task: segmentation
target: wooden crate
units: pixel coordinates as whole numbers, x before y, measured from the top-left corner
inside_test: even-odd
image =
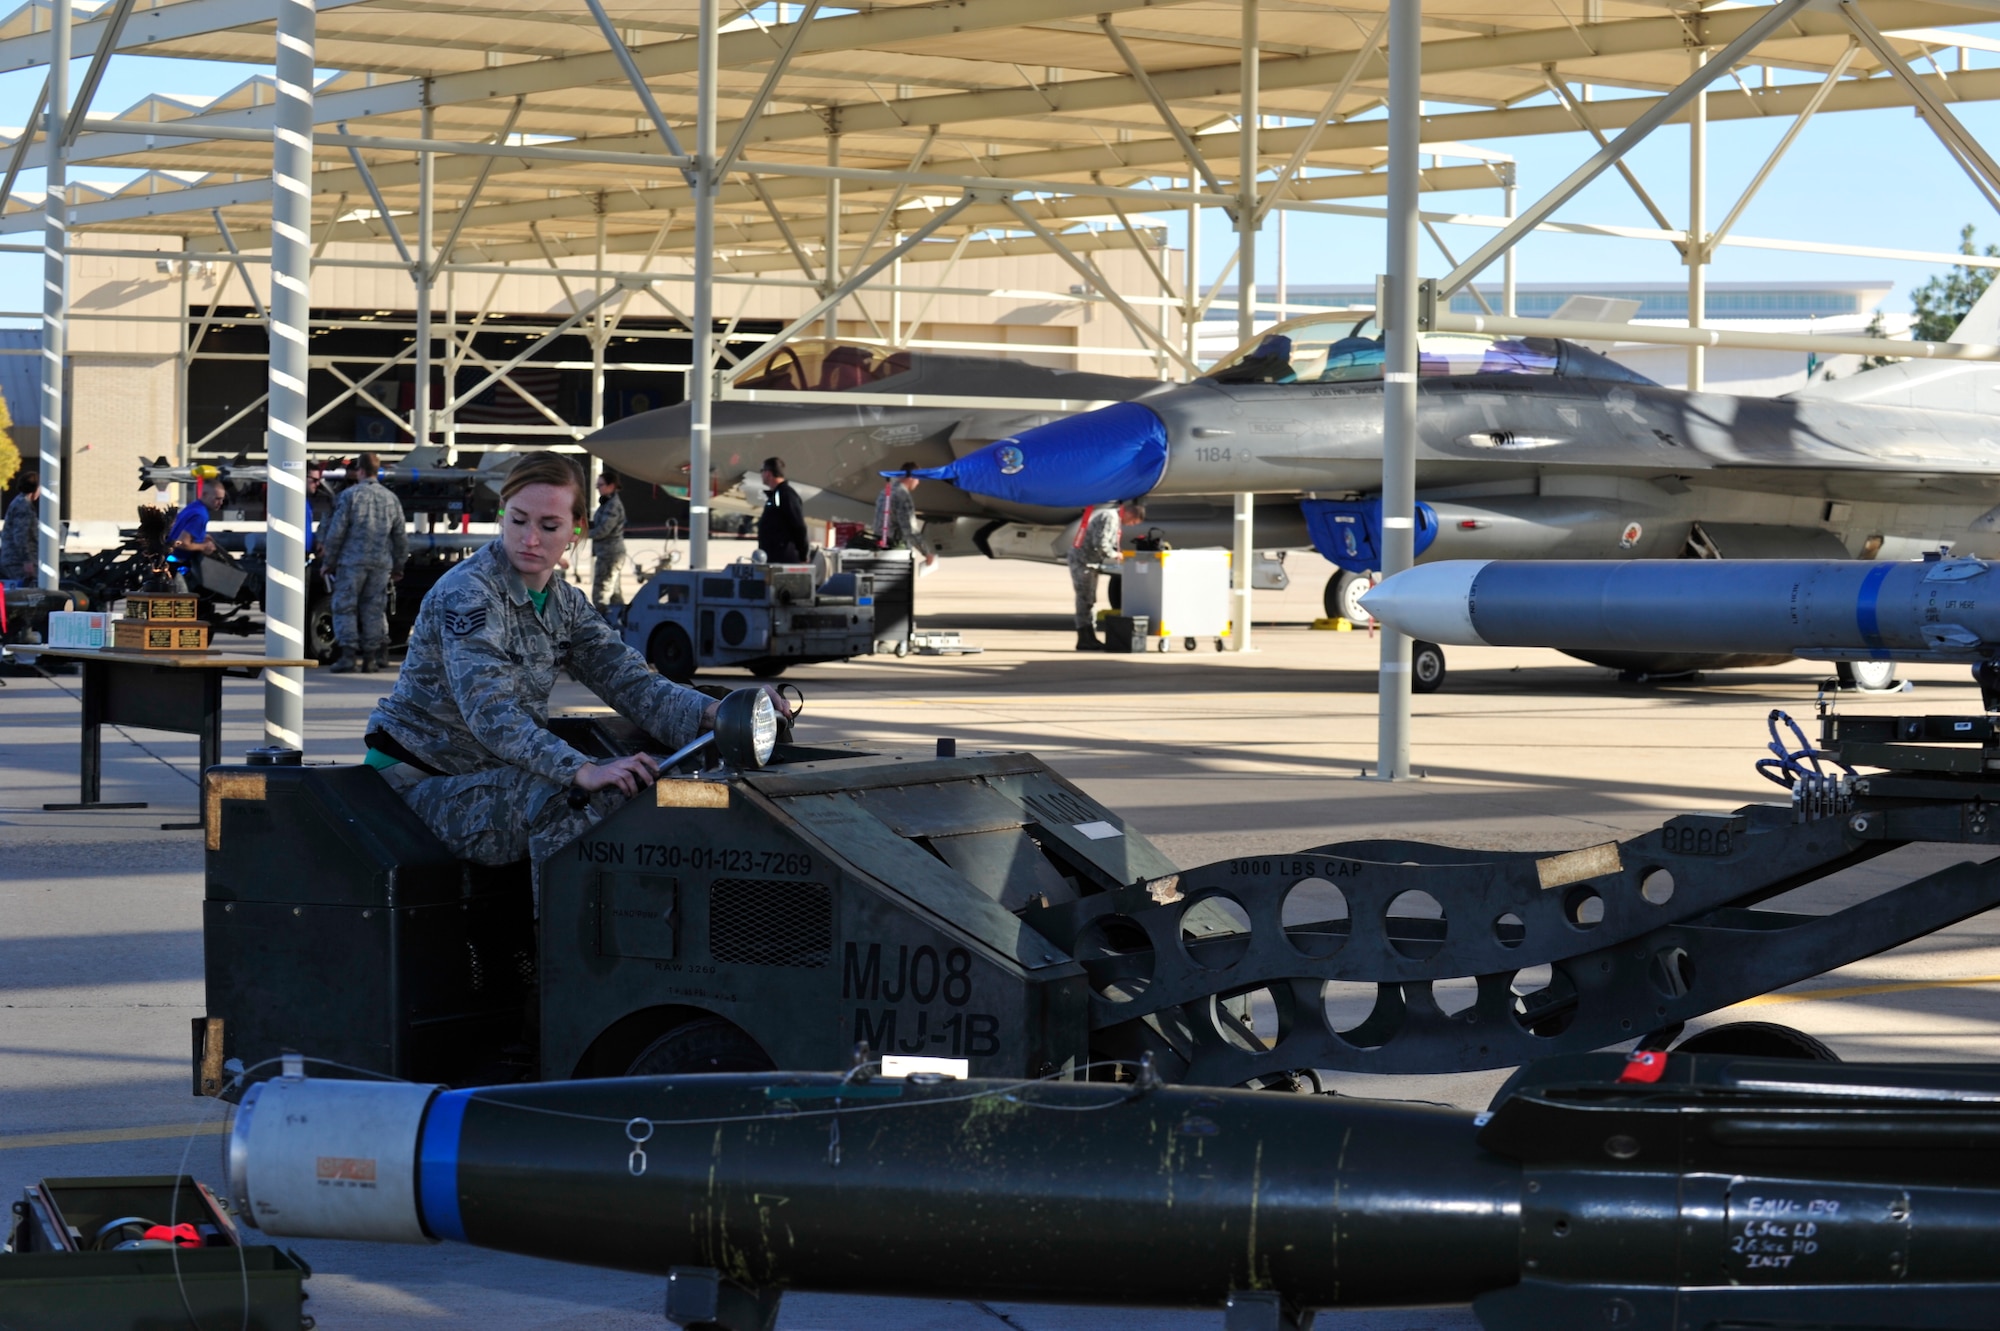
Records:
[[[121,618],[113,622],[113,647],[128,650],[169,652],[207,651],[209,644],[209,627],[205,622],[187,623],[161,622]]]
[[[140,593],[125,597],[125,619],[133,621],[167,621],[191,624],[198,620],[198,599],[193,595]]]

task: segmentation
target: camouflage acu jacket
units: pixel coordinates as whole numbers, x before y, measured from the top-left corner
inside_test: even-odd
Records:
[[[411,633],[408,652],[393,694],[381,700],[368,720],[368,732],[386,732],[422,764],[453,776],[510,764],[567,786],[589,759],[547,730],[548,705],[558,669],[566,670],[613,708],[663,743],[678,747],[696,736],[709,698],[652,673],[640,655],[623,642],[576,587],[554,578],[540,615],[498,539],[450,571],[427,593]]]
[[[408,557],[408,546],[402,502],[376,480],[353,484],[339,494],[332,516],[318,536],[318,547],[323,563],[337,572],[343,567],[390,568],[401,570]]]
[[[1069,552],[1069,561],[1074,564],[1114,563],[1118,562],[1123,531],[1119,507],[1114,505],[1095,508],[1089,515],[1079,541]]]
[[[37,553],[37,506],[23,494],[15,497],[7,507],[4,523],[0,525],[0,578],[15,579],[29,578],[35,571],[34,564]]]

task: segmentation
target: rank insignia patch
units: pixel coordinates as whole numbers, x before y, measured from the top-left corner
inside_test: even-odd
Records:
[[[444,628],[454,636],[464,637],[481,631],[487,623],[487,609],[483,606],[467,612],[446,611],[444,617]]]

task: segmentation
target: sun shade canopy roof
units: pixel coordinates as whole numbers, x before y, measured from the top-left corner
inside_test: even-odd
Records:
[[[844,272],[873,237],[875,254],[980,181],[997,182],[909,256],[940,257],[973,235],[968,257],[1040,249],[1005,196],[1079,249],[1132,244],[1147,200],[1105,195],[1160,184],[1234,205],[1239,175],[1242,12],[1238,4],[1158,0],[955,0],[817,9],[794,4],[722,9],[717,141],[725,151],[742,134],[740,156],[717,196],[723,272],[823,266],[830,187],[820,171],[834,158],[850,174],[837,193]],[[385,241],[389,232],[350,153],[358,149],[392,218],[417,209],[414,141],[431,106],[430,138],[463,145],[435,156],[437,235],[457,234],[454,262],[485,262],[595,253],[600,218],[607,252],[686,254],[692,192],[583,0],[320,0],[317,64],[338,72],[318,87],[314,240]],[[1538,6],[1453,0],[1424,13],[1427,187],[1458,190],[1499,184],[1512,164],[1479,141],[1579,130],[1578,115],[1614,135],[1689,73],[1691,46],[1722,47],[1766,11],[1762,5],[1687,10],[1612,0],[1558,0]],[[267,245],[272,82],[260,72],[212,102],[160,94],[118,111],[98,106],[70,152],[74,179],[113,165],[147,173],[116,189],[76,188],[78,229],[183,235],[193,249],[223,250],[216,213],[245,251]],[[1261,0],[1258,111],[1263,194],[1303,145],[1308,150],[1281,197],[1301,205],[1381,194],[1386,138],[1380,5]],[[1710,94],[1710,120],[1796,115],[1842,59],[1849,63],[1821,110],[1909,106],[1910,93],[1833,13],[1801,9]],[[116,45],[120,52],[269,65],[274,41],[270,0],[182,0],[134,10]],[[1867,0],[1865,14],[1946,101],[2000,97],[2000,69],[1943,72],[1940,48],[2000,49],[1992,40],[1944,30],[1991,19],[1984,8],[1908,0]],[[693,144],[696,6],[609,0],[608,13],[668,122]],[[0,70],[46,63],[48,8],[34,3],[0,21]],[[88,57],[103,40],[114,5],[78,5],[74,51]],[[1199,148],[1214,178],[1190,174],[1183,141],[1161,117],[1156,97]],[[38,200],[10,201],[0,230],[33,230]],[[1551,95],[1551,79],[1590,100],[1567,106]],[[523,146],[570,150],[570,157],[508,155]],[[784,62],[760,115],[750,115],[775,65]]]

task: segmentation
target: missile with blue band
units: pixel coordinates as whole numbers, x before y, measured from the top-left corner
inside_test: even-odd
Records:
[[[1914,562],[1713,560],[1443,561],[1417,566],[1386,579],[1361,601],[1377,619],[1401,634],[1442,645],[1539,646],[1571,651],[1793,655],[1815,660],[1986,661],[2000,650],[2000,571],[1976,558]]]
[[[1744,1326],[1990,1331],[2000,1298],[2000,1072],[1990,1066],[1850,1065],[1647,1051],[1545,1059],[1516,1074],[1484,1115],[1405,1102],[1163,1085],[1143,1067],[1137,1080],[1011,1082],[779,1073],[590,1080],[468,1090],[287,1076],[249,1088],[229,1133],[230,1188],[242,1216],[268,1235],[423,1243],[447,1239],[514,1253],[667,1276],[669,1318],[739,1331],[770,1331],[784,1290],[1231,1310],[1230,1326],[1297,1327],[1314,1307],[1471,1304],[1487,1331]]]
[[[269,478],[268,466],[261,463],[199,463],[176,466],[163,459],[139,463],[140,489],[158,488],[173,484],[188,484],[208,480],[220,480],[228,484],[265,484]],[[390,483],[441,483],[459,481],[484,484],[497,489],[507,474],[507,468],[464,469],[445,466],[416,467],[386,462],[378,471],[378,480]],[[349,479],[346,467],[335,465],[322,469],[323,478],[334,483]]]

